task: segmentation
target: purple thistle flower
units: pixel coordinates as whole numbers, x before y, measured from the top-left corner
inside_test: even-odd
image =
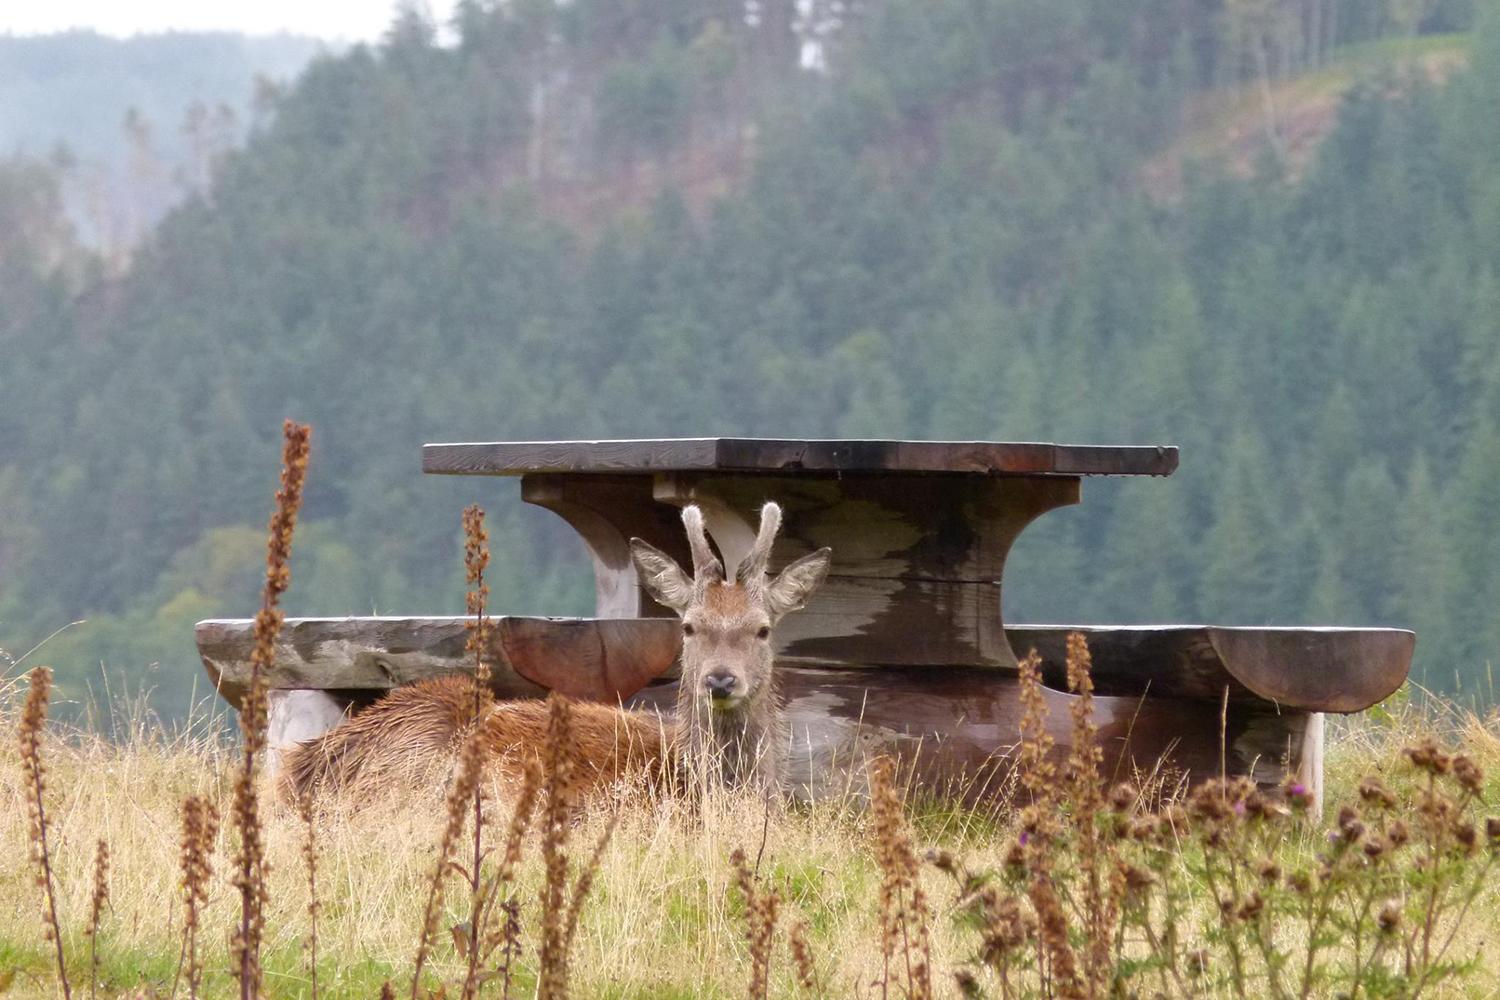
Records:
[[[1028,831],[1022,830],[1019,836],[1019,843],[1023,846],[1027,845],[1031,836]]]
[[[1290,785],[1289,792],[1291,795],[1301,797],[1307,794],[1306,788],[1301,782]]]
[[[1246,804],[1242,801],[1236,801],[1232,807],[1235,814],[1242,817],[1246,811]]]

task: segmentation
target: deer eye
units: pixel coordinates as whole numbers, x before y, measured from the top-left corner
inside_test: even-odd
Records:
[[[692,624],[684,622],[682,626],[682,634],[687,637],[691,637],[695,634],[695,630]]]
[[[756,637],[761,640],[765,640],[769,638],[771,631],[769,626],[761,626],[756,633]]]

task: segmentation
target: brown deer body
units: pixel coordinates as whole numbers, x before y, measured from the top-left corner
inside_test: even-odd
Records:
[[[637,538],[630,545],[641,581],[653,597],[682,617],[683,643],[675,720],[590,702],[573,706],[572,772],[588,787],[643,778],[653,786],[681,781],[728,786],[754,785],[769,791],[780,790],[788,739],[773,681],[772,627],[784,614],[801,607],[826,574],[831,553],[825,548],[796,560],[772,580],[766,574],[770,550],[780,523],[780,508],[770,502],[763,507],[756,542],[731,581],[709,545],[700,511],[692,505],[682,511],[693,557],[693,576],[684,572],[671,557]],[[284,754],[283,790],[293,797],[314,789],[365,788],[429,781],[446,770],[473,726],[474,681],[454,675],[399,688],[326,734]],[[512,701],[489,704],[480,719],[493,767],[512,774],[545,740],[548,707],[542,701]]]

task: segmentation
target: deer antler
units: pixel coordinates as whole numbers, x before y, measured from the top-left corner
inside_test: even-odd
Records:
[[[692,555],[694,584],[695,588],[705,587],[710,582],[721,581],[726,577],[723,566],[710,547],[705,530],[702,513],[697,505],[689,505],[683,508],[682,517],[688,538]]]
[[[763,585],[767,572],[772,546],[781,524],[781,510],[778,504],[768,501],[761,509],[760,526],[754,543],[738,567],[736,574],[737,582],[751,589]]]

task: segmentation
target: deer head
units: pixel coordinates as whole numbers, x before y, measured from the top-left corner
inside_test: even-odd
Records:
[[[705,736],[721,750],[737,747],[734,759],[742,758],[747,737],[768,745],[778,714],[772,687],[773,628],[784,615],[802,607],[827,574],[832,550],[824,548],[797,559],[770,579],[767,565],[781,519],[780,506],[770,502],[763,505],[757,538],[731,579],[709,545],[700,509],[687,505],[682,514],[693,558],[691,577],[669,556],[640,539],[631,539],[632,555],[644,588],[659,602],[681,616],[683,639],[678,697],[678,722],[686,727],[690,747]]]

